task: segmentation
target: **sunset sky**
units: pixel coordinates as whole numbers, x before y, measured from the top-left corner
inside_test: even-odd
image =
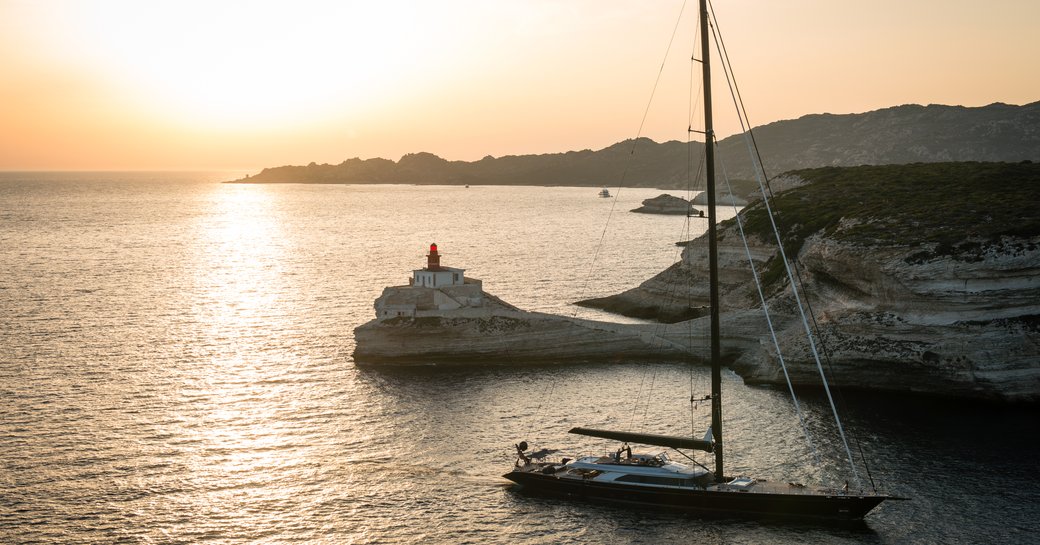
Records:
[[[427,151],[451,159],[601,148],[636,135],[683,2],[679,0],[510,0],[233,2],[229,1],[0,0],[0,170],[139,169],[255,169],[286,164],[337,163],[351,157],[396,159],[408,152]],[[850,113],[909,103],[979,106],[995,102],[1023,104],[1040,100],[1040,0],[877,0],[866,2],[823,0],[715,0],[715,8],[749,114],[755,125],[819,112]],[[643,135],[659,141],[685,138],[696,0],[689,0]],[[716,74],[720,137],[738,130],[720,72]]]

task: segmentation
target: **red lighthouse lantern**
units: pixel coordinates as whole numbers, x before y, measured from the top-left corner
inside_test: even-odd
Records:
[[[428,262],[427,269],[433,271],[437,271],[441,269],[439,262],[440,257],[438,253],[437,245],[434,243],[430,245],[428,257]]]

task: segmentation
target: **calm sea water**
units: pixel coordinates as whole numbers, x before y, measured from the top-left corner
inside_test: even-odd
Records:
[[[623,190],[617,203],[588,188],[241,185],[214,184],[237,174],[3,174],[0,179],[0,543],[803,543],[1019,543],[1040,541],[1040,486],[1036,412],[938,401],[849,397],[845,417],[884,490],[913,499],[884,505],[853,529],[719,520],[543,499],[518,493],[501,477],[513,463],[512,444],[520,440],[577,454],[605,452],[616,444],[565,434],[572,425],[616,426],[665,433],[706,429],[707,406],[690,407],[690,394],[708,390],[706,369],[654,362],[556,367],[377,371],[354,367],[352,329],[373,317],[372,303],[384,285],[403,284],[434,241],[448,263],[484,280],[486,290],[526,309],[596,316],[568,305],[572,300],[622,291],[677,260],[676,240],[688,238],[680,219],[627,213],[658,190]],[[786,393],[747,386],[727,373],[725,407],[730,471],[787,481],[834,484],[847,478],[824,402],[811,396],[804,400],[822,462],[814,466]]]

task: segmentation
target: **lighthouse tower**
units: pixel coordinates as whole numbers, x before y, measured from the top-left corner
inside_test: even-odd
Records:
[[[464,269],[449,267],[444,267],[440,265],[440,256],[436,243],[430,245],[429,252],[427,255],[427,267],[413,271],[412,286],[416,287],[439,288],[451,286],[462,286],[465,282],[464,273]]]
[[[429,255],[427,255],[428,261],[427,265],[426,270],[433,271],[437,271],[441,270],[440,263],[440,254],[439,256],[437,245],[434,243],[430,245]]]

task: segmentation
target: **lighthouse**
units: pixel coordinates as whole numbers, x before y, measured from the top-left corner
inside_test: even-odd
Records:
[[[486,307],[481,280],[464,277],[464,269],[442,266],[440,262],[441,255],[436,244],[430,244],[426,265],[423,269],[414,270],[407,286],[393,286],[385,288],[382,295],[375,301],[376,317],[381,320],[455,316],[466,317],[482,316],[490,312]]]
[[[429,248],[429,252],[427,255],[427,266],[422,269],[413,270],[412,286],[416,287],[439,288],[454,286],[462,286],[465,282],[464,273],[464,269],[441,266],[437,243],[432,243]]]

